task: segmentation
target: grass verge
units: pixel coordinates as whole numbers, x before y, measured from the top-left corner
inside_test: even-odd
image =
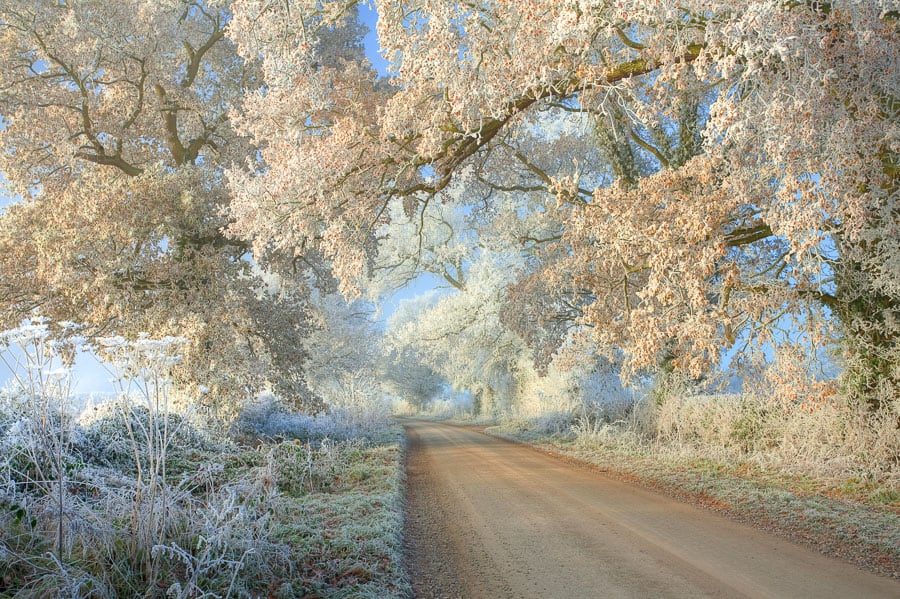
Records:
[[[290,560],[294,567],[291,578],[282,582],[278,589],[280,596],[378,598],[411,597],[408,577],[402,566],[402,499],[403,487],[402,428],[392,427],[388,432],[367,443],[350,443],[333,450],[341,454],[333,460],[327,459],[321,476],[310,481],[283,473],[279,486],[284,488],[284,504],[273,532],[273,539],[290,547]],[[303,447],[293,446],[284,452],[288,456],[287,469],[305,468]]]

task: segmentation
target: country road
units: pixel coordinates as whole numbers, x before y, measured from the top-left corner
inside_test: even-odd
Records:
[[[419,599],[533,598],[712,597],[857,598],[900,597],[900,582],[875,575],[707,511],[520,446],[467,429],[429,422],[409,421],[404,424],[408,435],[406,529],[408,562],[412,570],[414,591]]]

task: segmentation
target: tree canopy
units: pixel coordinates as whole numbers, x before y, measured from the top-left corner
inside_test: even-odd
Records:
[[[232,194],[225,185],[225,168],[255,155],[253,143],[234,129],[231,111],[246,93],[263,85],[258,62],[241,58],[224,32],[231,18],[229,2],[178,0],[160,2],[36,1],[5,3],[0,8],[0,113],[4,120],[0,161],[7,194],[19,198],[0,218],[0,307],[3,325],[14,326],[31,313],[88,323],[87,335],[152,333],[182,335],[191,339],[179,377],[182,384],[215,399],[240,397],[266,382],[308,401],[302,368],[305,337],[309,330],[306,295],[315,270],[328,271],[315,252],[249,256],[249,241],[225,236]],[[271,273],[282,272],[279,289],[269,294]]]
[[[499,2],[483,3],[407,2],[377,1],[379,39],[393,75],[377,82],[366,68],[325,66],[310,39],[342,19],[351,2],[277,4],[237,1],[231,34],[244,56],[261,55],[268,88],[244,104],[248,117],[240,129],[258,143],[266,168],[231,173],[236,230],[257,240],[297,247],[318,237],[348,292],[361,283],[373,234],[400,204],[424,224],[431,204],[444,201],[455,179],[474,176],[473,203],[484,194],[535,193],[554,197],[560,230],[549,239],[535,238],[536,271],[509,297],[532,307],[548,322],[554,314],[569,318],[589,341],[611,351],[624,350],[627,371],[667,365],[701,377],[734,343],[772,343],[785,317],[794,317],[814,344],[823,333],[843,340],[849,385],[876,405],[897,386],[897,198],[898,14],[884,3],[857,1],[834,3],[761,0],[737,8],[733,2]],[[548,131],[547,121],[565,122],[562,131]]]
[[[842,345],[846,391],[877,407],[894,400],[900,383],[900,275],[898,10],[891,2],[685,0],[455,2],[376,0],[377,32],[390,74],[379,78],[360,49],[359,1],[270,0],[54,3],[35,0],[2,9],[0,111],[6,119],[1,169],[25,202],[10,209],[2,221],[3,304],[8,322],[32,307],[78,316],[100,327],[195,326],[194,338],[251,339],[253,330],[290,331],[281,347],[299,347],[310,273],[332,270],[344,294],[387,288],[427,270],[475,298],[465,280],[496,249],[484,244],[501,238],[511,261],[483,284],[501,286],[498,324],[547,364],[566,347],[587,346],[619,362],[626,373],[675,369],[697,379],[720,363],[724,353],[771,344]],[[259,274],[274,270],[286,276],[277,309],[251,310]],[[466,233],[482,216],[508,235]],[[233,356],[281,356],[247,342]],[[292,314],[274,329],[259,317]],[[794,336],[778,332],[789,319]]]

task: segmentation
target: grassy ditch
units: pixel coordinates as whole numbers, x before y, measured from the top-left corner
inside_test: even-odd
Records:
[[[371,441],[347,441],[331,445],[325,443],[311,453],[309,446],[286,442],[270,448],[275,457],[275,480],[283,498],[282,509],[272,530],[272,540],[290,548],[291,577],[280,582],[276,589],[283,596],[382,598],[410,596],[410,587],[402,566],[402,483],[401,428],[391,428],[388,432]]]

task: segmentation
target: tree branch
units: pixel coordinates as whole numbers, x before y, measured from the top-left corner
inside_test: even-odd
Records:
[[[155,86],[155,90],[160,102],[160,112],[163,118],[166,139],[170,152],[175,163],[180,166],[185,163],[186,150],[179,137],[177,119],[177,108],[167,101],[167,95],[165,89],[158,82]]]
[[[763,222],[757,223],[757,225],[732,231],[725,235],[725,246],[730,248],[749,244],[773,236],[770,226]]]
[[[431,157],[423,158],[418,166],[432,165],[440,176],[437,183],[430,186],[416,185],[408,189],[394,191],[400,195],[408,195],[424,187],[431,193],[436,193],[448,185],[456,169],[467,159],[491,142],[502,129],[516,116],[524,112],[541,100],[574,94],[582,91],[608,86],[629,79],[651,73],[660,67],[658,63],[648,59],[641,58],[619,64],[611,69],[603,76],[593,80],[586,80],[574,75],[562,78],[545,86],[539,90],[524,95],[507,103],[502,116],[483,119],[476,130],[463,131],[448,139],[441,151]],[[676,58],[676,63],[692,63],[699,55],[704,46],[692,44],[682,56]]]
[[[191,86],[197,77],[204,55],[219,41],[224,38],[224,32],[221,28],[217,18],[216,20],[213,32],[207,41],[197,49],[195,50],[189,42],[185,41],[184,46],[188,54],[189,61],[186,70],[185,76],[180,83],[180,86],[185,89]]]
[[[80,151],[75,154],[76,157],[99,165],[112,166],[117,168],[127,175],[132,176],[137,176],[143,173],[143,169],[133,165],[124,160],[119,152],[114,155],[88,153],[84,151]]]
[[[632,128],[629,132],[630,136],[639,146],[652,154],[661,164],[666,169],[670,169],[670,164],[659,149],[649,143],[639,136],[637,132]]]

